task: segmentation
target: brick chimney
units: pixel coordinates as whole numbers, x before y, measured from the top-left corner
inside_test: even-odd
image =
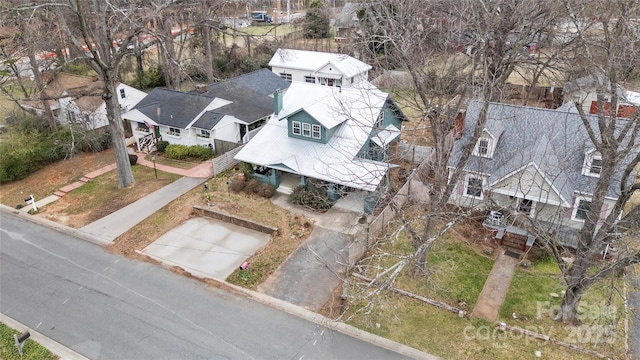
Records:
[[[279,113],[282,109],[283,105],[283,101],[282,96],[283,96],[281,88],[274,93],[274,114],[278,115]]]
[[[195,89],[198,93],[203,94],[201,93],[206,93],[208,89],[206,84],[197,84],[195,87]]]
[[[455,119],[454,120],[454,127],[453,131],[454,139],[457,140],[461,138],[465,126],[466,110],[459,110],[457,115]]]

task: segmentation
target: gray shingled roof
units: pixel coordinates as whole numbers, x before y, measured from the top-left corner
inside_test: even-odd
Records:
[[[491,103],[488,110],[487,129],[503,129],[499,139],[492,159],[472,156],[464,169],[490,175],[488,182],[489,186],[528,164],[533,163],[553,185],[566,202],[571,202],[575,191],[591,194],[598,178],[581,175],[586,152],[595,148],[589,138],[584,125],[573,104],[567,105],[555,110]],[[470,142],[482,105],[481,101],[473,101],[468,106],[462,138],[455,143],[449,166],[455,167],[461,156],[461,150]],[[607,195],[616,198],[619,193],[621,168],[609,187]],[[589,117],[597,134],[598,130],[595,117]],[[619,124],[626,120],[617,119]],[[628,156],[630,160],[633,153]]]
[[[192,126],[194,127],[207,130],[212,130],[215,126],[226,114],[218,112],[210,111],[206,111]]]
[[[152,120],[161,125],[184,129],[215,99],[203,94],[186,93],[162,88],[156,88],[150,93],[134,107]],[[158,118],[158,108],[160,115]]]
[[[265,68],[246,74],[241,75],[218,83],[207,85],[206,95],[232,101],[232,104],[227,105],[217,109],[216,112],[233,116],[250,124],[273,113],[273,100],[271,96],[276,90],[288,88],[290,84],[271,71]]]

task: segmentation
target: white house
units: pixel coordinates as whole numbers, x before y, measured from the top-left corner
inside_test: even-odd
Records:
[[[160,138],[172,144],[208,146],[217,152],[223,152],[249,141],[273,113],[273,92],[279,89],[286,89],[290,84],[266,69],[256,71],[214,84],[197,86],[196,91],[184,92],[156,88],[130,111],[123,114],[123,118],[130,122],[133,135],[139,150],[149,151]]]
[[[274,73],[278,75],[283,79],[290,82],[303,82],[338,87],[350,87],[364,81],[368,81],[368,71],[373,67],[348,55],[342,54],[310,51],[289,49],[278,49],[270,61],[269,65]]]
[[[45,93],[54,116],[57,121],[64,124],[70,122],[81,123],[88,129],[98,129],[108,125],[108,120],[106,114],[106,105],[102,99],[103,88],[104,84],[97,76],[90,77],[64,73],[59,73],[45,85]],[[120,105],[121,111],[125,112],[132,108],[145,97],[146,93],[125,84],[119,83],[117,87],[117,97]],[[45,111],[42,103],[39,99],[35,98],[21,102],[24,106],[41,114]]]
[[[567,103],[571,102],[579,105],[586,114],[598,114],[597,97],[597,91],[601,89],[604,93],[604,110],[607,112],[611,111],[611,104],[612,94],[611,85],[606,82],[603,75],[595,76],[589,75],[566,83],[563,88],[564,102]],[[626,90],[619,84],[616,88],[616,94],[618,98],[618,104],[615,112],[618,117],[631,117],[640,105],[640,93]]]

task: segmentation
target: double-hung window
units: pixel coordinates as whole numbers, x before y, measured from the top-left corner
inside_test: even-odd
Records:
[[[591,208],[591,201],[588,199],[580,197],[577,197],[575,201],[572,219],[579,221],[583,221],[587,219],[587,216]]]
[[[321,137],[321,129],[320,125],[315,124],[313,125],[312,126],[312,138],[316,139],[320,139]]]
[[[302,123],[302,136],[309,137],[311,136],[311,125],[307,123]]]
[[[288,73],[281,73],[279,74],[281,78],[289,82],[292,82],[292,74]]]
[[[298,121],[293,121],[292,124],[292,133],[295,135],[301,135],[301,123]]]
[[[470,176],[468,176],[467,179],[465,191],[465,195],[477,198],[482,198],[483,182],[482,178],[478,177]]]

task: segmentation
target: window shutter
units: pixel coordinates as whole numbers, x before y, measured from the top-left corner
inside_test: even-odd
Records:
[[[604,203],[603,202],[599,216],[598,222],[597,222],[598,224],[602,224],[605,222],[608,208],[608,204]]]
[[[571,219],[573,211],[573,207],[575,206],[575,195],[572,199],[571,206],[565,209],[565,217]]]

